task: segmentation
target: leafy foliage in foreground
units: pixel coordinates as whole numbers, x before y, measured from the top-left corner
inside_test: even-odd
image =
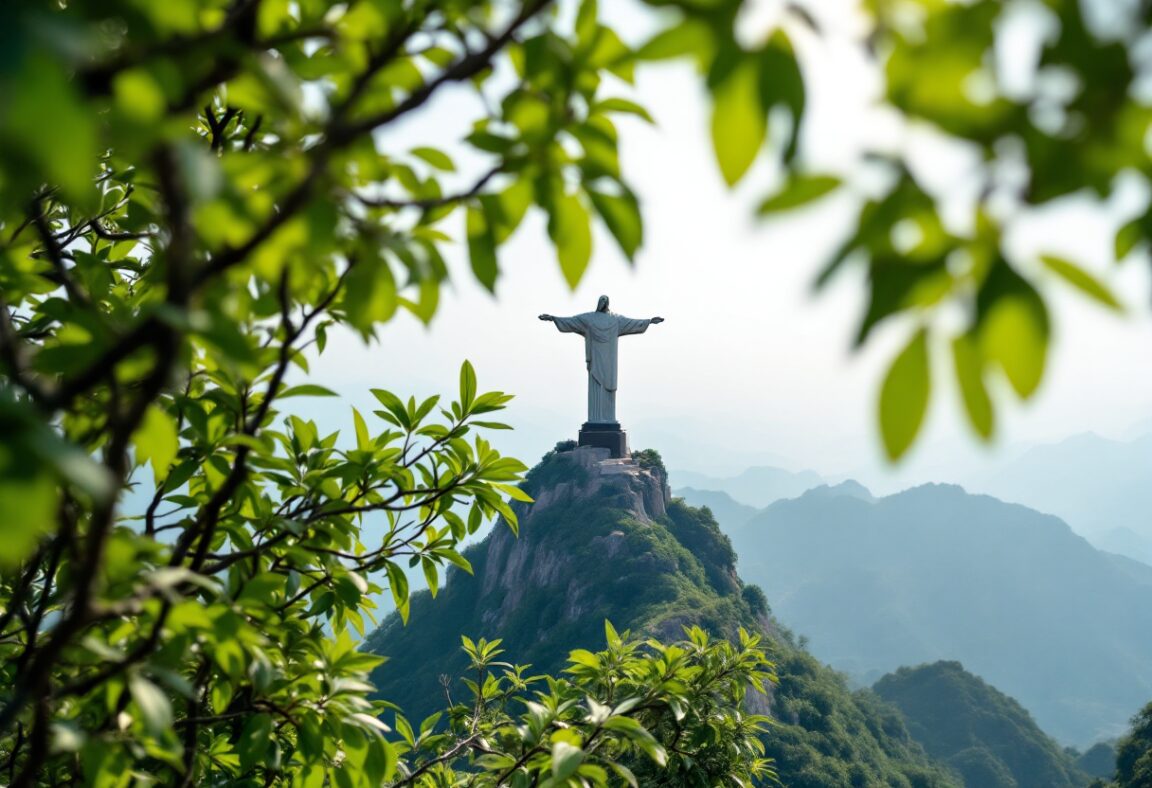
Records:
[[[1116,750],[1116,771],[1112,781],[1106,784],[1107,788],[1152,788],[1152,703],[1148,703],[1133,719],[1132,731],[1118,743]],[[1104,782],[1093,783],[1093,788],[1104,788]]]
[[[775,678],[756,638],[741,630],[738,645],[712,640],[701,628],[686,629],[687,640],[667,646],[653,640],[638,642],[606,623],[607,649],[597,653],[581,649],[571,652],[561,678],[529,676],[525,667],[499,661],[501,641],[463,639],[470,665],[465,684],[470,698],[449,708],[446,725],[440,725],[440,712],[425,720],[417,731],[399,714],[396,719],[401,756],[398,785],[451,786],[466,778],[475,786],[586,785],[698,786],[743,785],[774,777],[759,737],[767,728],[769,719],[741,711],[748,692],[762,693]]]
[[[63,531],[38,545],[35,557],[10,576],[0,627],[0,682],[5,689],[0,757],[13,784],[60,782],[78,774],[91,784],[128,784],[136,771],[163,782],[242,783],[297,778],[377,784],[395,759],[375,717],[383,707],[368,700],[367,674],[380,660],[356,650],[346,628],[363,630],[385,577],[400,611],[407,612],[407,582],[400,561],[422,565],[431,585],[445,564],[468,566],[454,546],[496,512],[514,527],[516,517],[503,499],[524,466],[493,451],[482,438],[469,439],[478,417],[501,408],[507,395],[477,392],[474,373],[467,362],[461,370],[460,398],[432,419],[436,399],[405,403],[379,389],[385,430],[376,431],[353,410],[354,441],[319,433],[315,424],[289,415],[283,429],[273,427],[271,403],[284,368],[269,371],[266,386],[246,388],[220,370],[196,372],[181,393],[160,396],[153,424],[136,438],[137,446],[171,444],[166,453],[149,455],[159,482],[143,515],[113,519],[108,509],[81,516],[80,502],[65,501]]]
[[[370,783],[392,764],[364,680],[376,660],[355,650],[344,631],[371,617],[370,595],[388,586],[402,614],[408,609],[403,559],[421,567],[432,588],[445,562],[467,567],[454,548],[493,514],[516,524],[504,498],[518,496],[519,462],[499,456],[476,431],[502,427],[485,420],[508,396],[479,393],[471,366],[463,365],[459,400],[446,408],[377,390],[383,431],[355,412],[344,438],[288,414],[290,397],[332,395],[316,383],[293,384],[336,327],[350,328],[368,340],[401,310],[429,322],[449,273],[442,252],[461,219],[474,277],[491,290],[498,278],[497,250],[534,206],[544,213],[564,278],[575,286],[590,260],[593,216],[597,216],[630,258],[643,239],[636,200],[620,173],[614,118],[646,112],[609,89],[609,75],[629,82],[639,58],[585,1],[573,25],[561,22],[550,2],[186,0],[55,3],[21,0],[6,4],[0,44],[0,433],[0,778],[17,786],[77,779],[92,783]],[[473,113],[460,113],[463,141],[452,150],[397,148],[389,132],[457,85],[473,93]],[[685,2],[681,20],[703,25],[713,53],[733,50],[736,1],[702,11]],[[772,44],[794,83],[799,77],[782,36]]]

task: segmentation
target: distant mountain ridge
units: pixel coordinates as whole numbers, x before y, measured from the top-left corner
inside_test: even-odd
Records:
[[[1057,515],[1099,547],[1152,564],[1152,433],[1130,441],[1112,440],[1090,432],[1054,443],[1035,446],[989,475],[971,480],[970,487],[1010,502],[1021,503],[1039,511]]]
[[[867,682],[902,665],[955,659],[1029,708],[1042,728],[1063,742],[1084,745],[1123,733],[1128,719],[1152,694],[1152,567],[1098,551],[1057,518],[987,496],[970,495],[955,485],[926,485],[871,502],[855,495],[830,495],[826,488],[774,503],[740,527],[729,528],[743,577],[762,586],[780,620],[808,638],[814,655]]]
[[[777,500],[796,497],[810,489],[826,484],[825,479],[815,472],[810,470],[795,472],[771,466],[750,467],[738,475],[727,477],[718,477],[687,471],[672,471],[669,476],[674,488],[693,488],[697,490],[724,492],[737,502],[759,509],[769,505]]]

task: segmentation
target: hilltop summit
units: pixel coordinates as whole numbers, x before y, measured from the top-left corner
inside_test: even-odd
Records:
[[[779,722],[764,739],[784,784],[810,786],[877,785],[929,787],[953,785],[952,777],[932,763],[907,732],[899,714],[869,691],[851,692],[839,675],[819,664],[772,617],[763,592],[739,579],[733,547],[706,509],[696,509],[670,495],[664,465],[655,451],[635,452],[628,458],[611,459],[604,450],[562,445],[531,470],[524,485],[536,502],[517,505],[520,536],[501,526],[465,553],[474,573],[452,570],[434,605],[428,592],[414,595],[407,627],[394,614],[368,639],[369,648],[390,658],[373,676],[382,696],[398,703],[413,720],[444,707],[465,667],[459,636],[501,638],[508,660],[533,665],[533,671],[556,673],[571,649],[600,646],[605,618],[621,630],[668,640],[681,637],[684,625],[698,625],[719,636],[733,636],[740,626],[767,635],[780,680],[769,695],[749,699],[755,711],[771,713]]]

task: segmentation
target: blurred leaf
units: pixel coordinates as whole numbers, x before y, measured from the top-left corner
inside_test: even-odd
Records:
[[[237,748],[240,758],[240,766],[246,770],[262,764],[272,742],[273,724],[272,717],[265,713],[255,713],[247,719],[243,726]]]
[[[896,460],[902,457],[915,440],[926,414],[931,392],[927,336],[926,330],[920,329],[906,346],[896,357],[886,376],[881,389],[879,405],[879,421],[883,443],[889,459]]]
[[[493,231],[488,218],[482,206],[472,205],[467,208],[466,217],[467,240],[472,270],[479,282],[490,292],[494,292],[496,280],[499,272],[496,254],[496,243]]]
[[[5,546],[0,552],[0,570],[15,567],[34,551],[41,537],[55,531],[58,501],[57,486],[51,474],[41,464],[24,462],[18,466],[14,465],[15,458],[9,455],[6,462],[2,461],[6,450],[0,448],[0,542]]]
[[[330,389],[316,384],[304,384],[290,387],[283,390],[277,394],[277,399],[282,399],[297,396],[338,396],[338,394]]]
[[[833,176],[811,175],[794,175],[785,184],[781,190],[761,203],[758,209],[760,215],[791,210],[816,200],[836,189],[841,183],[839,179]]]
[[[1115,311],[1123,311],[1123,307],[1110,290],[1101,282],[1083,269],[1071,262],[1054,256],[1042,255],[1039,259],[1048,269],[1059,276],[1068,283],[1101,304]]]
[[[61,63],[41,52],[4,76],[0,86],[0,95],[4,96],[4,110],[0,115],[0,141],[25,153],[35,163],[42,180],[57,184],[71,197],[84,203],[90,202],[94,193],[92,185],[98,152],[96,115],[83,101]]]
[[[562,272],[570,288],[574,289],[579,283],[590,261],[592,249],[592,235],[588,213],[576,195],[560,194],[555,198],[550,217],[549,232],[556,246]]]
[[[969,335],[963,335],[954,339],[952,346],[954,367],[967,416],[974,429],[984,439],[990,438],[994,430],[994,410],[984,382],[984,366],[978,343]]]
[[[633,260],[643,241],[643,226],[638,201],[631,192],[626,192],[619,196],[589,190],[588,194],[594,207],[620,246],[621,250],[629,260]]]
[[[160,485],[166,477],[179,449],[178,436],[175,421],[161,406],[153,404],[147,408],[139,426],[132,436],[132,442],[135,447],[137,461],[141,463],[150,462],[152,466],[156,484]]]
[[[133,674],[129,680],[129,687],[133,700],[140,711],[145,726],[151,736],[160,737],[170,730],[173,720],[173,714],[169,698],[162,690],[149,680],[138,674]]]
[[[1042,380],[1047,356],[1049,333],[1049,323],[1047,309],[1039,295],[1032,286],[1012,270],[1006,262],[1001,261],[995,264],[978,296],[979,330],[980,347],[984,357],[1000,366],[1018,395],[1026,399],[1034,393]]]
[[[445,171],[452,172],[456,169],[454,164],[449,156],[443,152],[437,149],[429,147],[419,147],[413,149],[411,153],[436,168]]]
[[[551,763],[552,779],[558,782],[566,780],[575,774],[577,769],[584,759],[584,753],[580,748],[565,741],[556,741],[552,747]]]
[[[724,179],[729,186],[735,185],[749,169],[763,145],[767,130],[767,119],[760,102],[759,74],[754,61],[744,60],[719,84],[713,88],[713,106],[711,130],[714,150]]]
[[[396,312],[399,301],[396,285],[387,262],[373,254],[368,254],[354,264],[345,281],[343,303],[349,322],[364,335],[368,335],[375,324],[389,321]]]

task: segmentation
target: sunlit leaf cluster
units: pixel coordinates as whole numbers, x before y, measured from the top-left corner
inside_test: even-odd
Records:
[[[561,678],[531,676],[528,668],[501,661],[500,641],[462,639],[472,667],[465,682],[470,698],[448,700],[450,708],[423,721],[417,731],[398,713],[390,736],[398,756],[397,785],[436,786],[468,785],[481,786],[683,786],[754,785],[775,777],[759,737],[770,727],[770,719],[743,710],[748,693],[762,694],[775,676],[755,637],[741,630],[737,644],[711,639],[701,628],[690,628],[685,641],[667,646],[654,640],[638,641],[606,624],[607,648],[599,652],[573,650]]]
[[[1152,107],[1143,88],[1150,71],[1141,47],[1147,42],[1148,11],[1139,4],[1069,0],[946,3],[933,0],[869,0],[872,29],[868,41],[874,66],[883,73],[886,107],[898,114],[901,138],[865,151],[859,170],[881,178],[887,186],[867,189],[855,228],[821,275],[821,284],[849,264],[866,268],[869,296],[856,338],[857,346],[870,342],[877,327],[901,325],[907,338],[891,364],[879,396],[880,431],[889,457],[902,457],[918,435],[931,399],[933,358],[943,353],[971,427],[984,440],[995,435],[998,406],[1007,394],[1028,400],[1042,385],[1054,329],[1050,300],[1055,289],[1068,288],[1108,309],[1121,311],[1123,301],[1081,261],[1063,258],[1055,248],[1024,255],[1008,241],[1015,228],[1074,198],[1101,208],[1109,204],[1125,178],[1142,181],[1146,193],[1151,165],[1147,143]],[[792,177],[764,207],[766,211],[795,207],[830,192],[834,182],[813,175]],[[1114,255],[1118,261],[1145,249],[1152,223],[1142,213],[1118,228]],[[956,153],[971,157],[971,183],[942,180],[935,168]],[[934,154],[914,156],[914,139]]]

